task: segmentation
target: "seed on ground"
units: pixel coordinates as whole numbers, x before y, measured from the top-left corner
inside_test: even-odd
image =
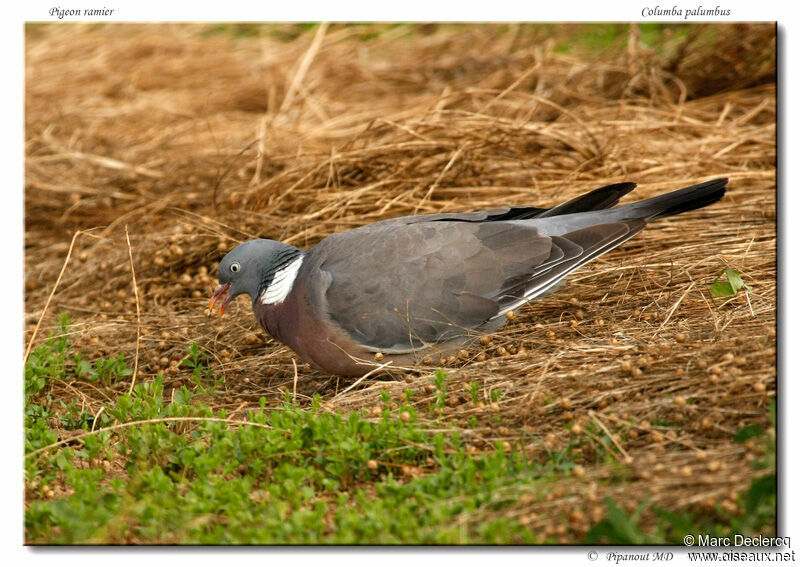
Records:
[[[585,476],[586,472],[586,471],[584,467],[580,465],[576,465],[572,470],[574,476],[581,478]]]
[[[377,461],[370,459],[367,463],[367,467],[368,469],[373,471],[377,470],[378,466],[378,465]]]

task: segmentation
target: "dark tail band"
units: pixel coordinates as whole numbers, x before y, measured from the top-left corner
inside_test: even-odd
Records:
[[[727,178],[720,178],[688,187],[629,205],[635,212],[634,218],[643,218],[650,220],[679,214],[707,206],[721,199],[726,192]]]

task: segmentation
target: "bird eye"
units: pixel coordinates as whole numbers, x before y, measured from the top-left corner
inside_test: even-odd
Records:
[[[230,267],[230,271],[233,273],[237,273],[240,269],[240,267],[239,263],[232,263]]]

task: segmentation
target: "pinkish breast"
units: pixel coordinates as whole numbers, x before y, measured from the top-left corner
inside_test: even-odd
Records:
[[[295,351],[303,361],[325,372],[342,375],[361,375],[370,370],[371,366],[359,364],[352,358],[368,359],[369,353],[359,346],[342,331],[334,326],[323,314],[314,314],[311,306],[306,297],[304,284],[299,280],[282,303],[265,305],[256,299],[253,306],[255,316],[266,332]]]

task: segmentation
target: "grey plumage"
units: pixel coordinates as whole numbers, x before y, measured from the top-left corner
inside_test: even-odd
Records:
[[[504,313],[548,292],[572,271],[633,237],[651,220],[699,208],[719,200],[724,195],[727,179],[719,179],[628,205],[614,207],[620,198],[636,186],[630,182],[606,186],[550,209],[531,207],[508,207],[471,213],[421,215],[391,219],[330,236],[307,252],[269,240],[248,241],[230,252],[220,264],[220,284],[211,303],[227,292],[225,303],[240,293],[250,294],[255,314],[263,327],[317,367],[338,374],[360,374],[368,371],[372,352],[391,354],[406,363],[431,351],[457,348],[471,336],[498,328],[505,322]],[[241,267],[237,272],[230,271],[234,263]]]

